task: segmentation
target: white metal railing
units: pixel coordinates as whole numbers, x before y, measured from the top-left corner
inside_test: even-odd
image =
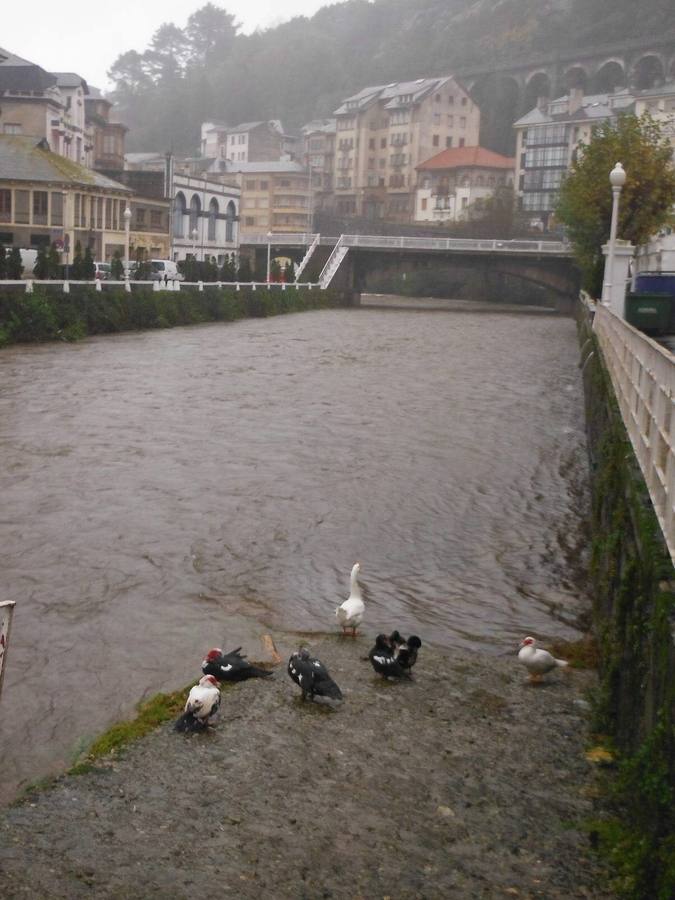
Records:
[[[306,267],[316,248],[320,242],[320,234],[317,233],[314,239],[308,248],[303,258],[296,269],[295,280],[297,282],[299,277]]]
[[[342,242],[345,246],[384,249],[390,248],[451,251],[456,250],[510,253],[514,252],[533,253],[543,253],[557,255],[571,255],[570,245],[559,241],[511,240],[443,238],[365,235],[342,235]]]
[[[647,485],[651,500],[667,544],[671,557],[675,564],[675,415],[673,409],[675,402],[675,357],[666,349],[630,325],[608,308],[597,303],[593,326],[613,385],[623,420]]]
[[[79,281],[22,279],[20,280],[0,280],[0,287],[8,285],[23,287],[26,293],[32,293],[35,285],[45,285],[53,287],[61,287],[63,293],[68,294],[72,285],[82,285],[95,287],[96,291],[105,293],[108,287],[121,287],[132,291],[134,286],[143,287],[151,287],[155,291],[180,291],[182,287],[197,287],[201,292],[205,287],[226,287],[235,288],[238,292],[241,288],[262,289],[272,289],[285,290],[291,287],[295,289],[305,287],[311,289],[318,287],[318,282],[245,282],[226,282],[222,281],[214,282],[189,282],[177,280],[131,280],[127,281],[103,280]]]
[[[329,286],[332,279],[348,252],[349,248],[344,246],[343,241],[344,236],[341,236],[327,260],[319,276],[319,284],[322,289],[326,289]]]
[[[240,243],[246,245],[267,245],[268,243],[275,246],[293,245],[310,245],[319,235],[312,233],[272,233],[269,235],[265,233],[260,233],[240,236]]]
[[[560,241],[532,240],[512,240],[397,236],[377,235],[356,235],[342,234],[339,238],[310,234],[273,234],[271,238],[264,234],[254,234],[242,237],[241,243],[247,245],[266,245],[270,243],[276,246],[291,245],[306,245],[317,239],[321,244],[336,243],[340,242],[343,246],[376,249],[400,249],[450,251],[473,251],[495,253],[531,253],[564,256],[572,256],[570,244]]]

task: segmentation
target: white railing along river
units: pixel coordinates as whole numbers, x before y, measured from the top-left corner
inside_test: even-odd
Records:
[[[594,327],[613,385],[624,423],[646,482],[651,499],[672,559],[675,564],[675,417],[672,412],[675,396],[675,359],[670,352],[633,327],[606,307],[598,303],[594,319]]]

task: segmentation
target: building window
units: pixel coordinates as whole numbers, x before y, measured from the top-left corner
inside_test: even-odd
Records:
[[[192,232],[198,229],[198,222],[201,209],[201,204],[199,198],[195,193],[193,195],[190,206],[189,223],[190,237],[192,237]]]
[[[461,118],[460,116],[460,121],[459,123],[461,128],[466,128],[466,121],[467,123],[466,117],[462,116]]]
[[[245,186],[246,190],[255,190],[256,188],[256,182],[253,180],[248,180],[245,182]]]
[[[253,217],[247,217],[246,216],[245,221],[246,226],[254,226],[255,224],[255,218]]]
[[[269,182],[266,180],[261,180],[260,183],[260,189],[261,191],[265,191],[269,189]]]
[[[116,141],[116,136],[112,134],[104,134],[103,139],[103,154],[108,156],[111,155],[115,155],[117,150]]]
[[[454,99],[455,101],[454,95],[449,95],[448,97],[448,101],[449,105],[454,105]]]
[[[452,146],[453,140],[452,136],[448,136],[447,138],[446,136],[446,148],[451,148]]]
[[[440,113],[434,113],[433,116],[433,125],[436,126],[440,126],[441,122],[441,118]]]
[[[184,223],[184,218],[186,214],[186,200],[181,191],[175,196],[173,211],[173,235],[177,238],[185,238]]]
[[[387,144],[386,138],[381,138],[380,142],[380,146],[382,149],[386,148]]]
[[[558,167],[565,166],[567,162],[567,146],[557,146],[555,147],[544,147],[536,149],[527,149],[525,156],[525,168],[546,167]]]
[[[112,229],[112,200],[108,198],[105,201],[105,229]],[[76,201],[76,209],[78,205]],[[78,199],[76,195],[76,200]]]
[[[51,193],[51,210],[50,221],[52,226],[59,227],[63,227],[63,211],[64,195],[59,190]]]
[[[458,146],[460,147],[464,147],[465,145],[465,138],[461,137],[462,138],[459,138]]]
[[[435,147],[439,147],[439,135],[433,135],[432,141],[432,145]]]
[[[0,189],[0,222],[12,222],[12,193],[10,189]]]
[[[234,203],[231,200],[228,204],[226,212],[226,228],[225,239],[227,243],[231,243],[235,240],[234,231],[234,227],[236,216],[236,208]]]
[[[208,225],[207,232],[207,239],[210,241],[216,241],[216,227],[219,208],[217,200],[213,198],[209,205]]]
[[[48,224],[48,192],[44,191],[33,191],[33,224],[46,225]]]
[[[162,214],[160,210],[151,210],[150,214],[151,224],[152,228],[161,228],[162,224]]]
[[[137,208],[135,212],[136,212],[136,216],[135,227],[138,229],[143,229],[145,226],[145,210],[141,208]]]
[[[427,202],[428,204],[427,198],[423,198],[421,201],[421,210],[423,211],[427,210]]]
[[[17,123],[5,123],[3,126],[3,130],[4,134],[15,134],[17,135],[22,133],[22,128],[21,124]]]
[[[369,149],[371,150],[375,150],[376,148],[376,141],[374,138],[370,138],[372,139],[369,139]]]
[[[466,106],[468,101],[467,97],[465,96],[464,95],[461,99],[461,104],[462,106]]]

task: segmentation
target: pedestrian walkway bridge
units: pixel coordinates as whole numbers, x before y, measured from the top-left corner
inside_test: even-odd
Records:
[[[475,255],[508,257],[551,258],[570,260],[572,256],[570,245],[561,241],[488,239],[346,234],[334,237],[310,233],[267,233],[241,236],[241,247],[306,248],[306,252],[296,268],[296,280],[300,277],[319,247],[332,248],[317,280],[322,288],[328,287],[350,250],[364,252],[393,252],[410,254]]]

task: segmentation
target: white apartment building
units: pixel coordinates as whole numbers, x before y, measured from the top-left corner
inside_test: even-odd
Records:
[[[418,166],[418,185],[415,204],[415,222],[457,222],[467,217],[471,212],[480,210],[483,205],[500,187],[513,189],[515,172],[515,160],[478,146],[444,150]]]
[[[417,179],[415,167],[441,149],[478,145],[481,112],[462,84],[450,76],[368,87],[346,99],[336,111],[335,170],[335,211],[340,215],[352,215],[406,222],[412,220]]]
[[[532,224],[545,230],[553,224],[553,212],[564,175],[573,161],[579,143],[585,144],[591,141],[593,127],[607,120],[612,120],[623,114],[649,112],[661,126],[664,135],[669,137],[675,149],[675,82],[669,82],[658,87],[642,90],[623,89],[614,93],[584,96],[582,89],[572,90],[569,94],[544,103],[529,112],[514,124],[517,134],[516,162],[517,166],[517,191],[523,210],[530,214]]]

